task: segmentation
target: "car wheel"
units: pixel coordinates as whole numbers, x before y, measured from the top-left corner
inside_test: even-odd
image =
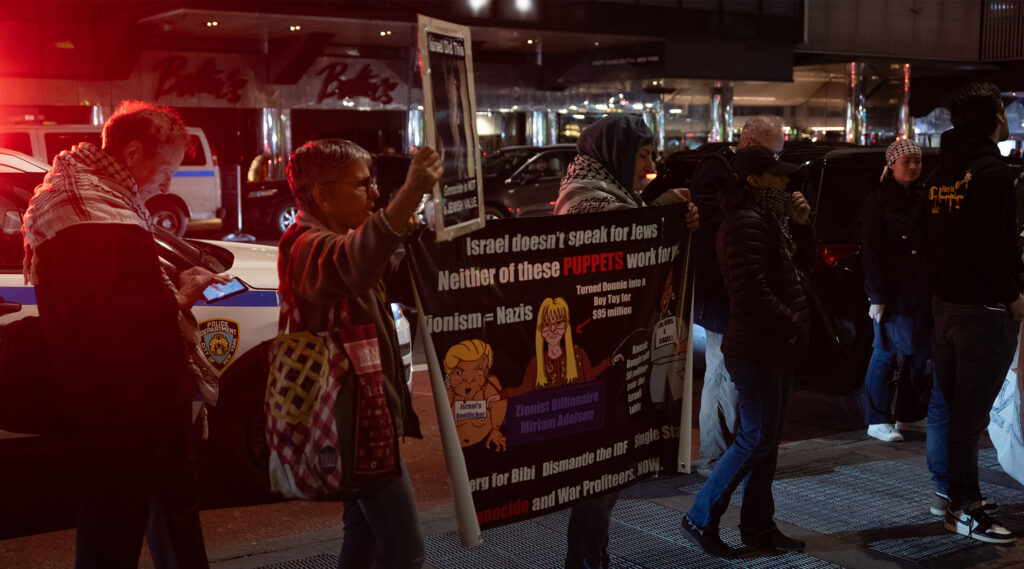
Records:
[[[247,364],[220,399],[213,412],[210,433],[217,454],[212,458],[218,462],[225,481],[235,485],[241,484],[245,489],[260,495],[269,495],[269,451],[265,436],[266,420],[264,413],[265,380],[267,373],[258,357],[248,362],[236,362]]]
[[[187,218],[183,209],[178,205],[169,201],[161,201],[148,207],[154,224],[180,237],[184,235],[187,225]]]
[[[484,211],[485,219],[487,220],[502,219],[508,216],[497,208],[493,206],[485,206]]]
[[[298,213],[298,208],[294,200],[290,198],[278,203],[275,207],[271,219],[271,225],[277,237],[282,236],[295,220]]]

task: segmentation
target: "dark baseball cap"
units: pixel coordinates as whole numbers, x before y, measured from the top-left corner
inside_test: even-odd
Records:
[[[732,162],[732,168],[740,180],[746,180],[747,176],[768,173],[782,175],[789,175],[800,169],[801,165],[780,161],[775,153],[763,146],[752,146],[738,150]]]

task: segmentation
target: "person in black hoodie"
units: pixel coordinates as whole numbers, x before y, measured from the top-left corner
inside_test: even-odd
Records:
[[[810,319],[801,270],[809,270],[815,259],[815,237],[809,219],[810,207],[802,193],[787,193],[788,175],[800,167],[778,161],[772,151],[761,146],[738,150],[732,166],[739,180],[721,198],[726,213],[718,233],[717,252],[729,298],[729,323],[722,346],[726,366],[738,393],[740,425],[736,438],[716,465],[682,520],[682,534],[710,554],[732,558],[737,552],[720,540],[718,526],[736,486],[746,478],[740,521],[741,540],[749,547],[795,551],[804,549],[804,542],[783,535],[773,521],[774,503],[771,488],[775,472],[780,438],[793,385],[795,364],[809,342]]]
[[[1015,351],[1019,322],[1024,316],[1021,275],[1024,268],[1016,247],[1015,203],[1012,173],[1002,160],[996,142],[1008,138],[1008,126],[999,88],[989,83],[972,83],[955,92],[948,105],[953,129],[942,134],[940,164],[925,183],[929,201],[929,246],[927,264],[932,288],[936,338],[934,355],[935,379],[947,404],[949,421],[946,442],[946,462],[949,490],[944,526],[947,530],[985,542],[1005,544],[1014,542],[1015,536],[991,516],[992,508],[986,508],[978,483],[977,441],[989,422],[989,411],[1001,387]]]

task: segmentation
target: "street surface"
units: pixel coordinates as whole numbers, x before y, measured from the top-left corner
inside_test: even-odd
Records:
[[[73,566],[75,533],[73,528],[75,517],[75,485],[58,481],[61,474],[77,467],[66,451],[55,449],[32,463],[18,461],[20,455],[0,454],[4,468],[0,478],[5,499],[0,520],[0,566],[4,569],[62,569]],[[338,503],[292,501],[288,502],[246,503],[251,497],[223,494],[204,498],[207,504],[201,515],[210,560],[230,559],[258,551],[285,549],[297,543],[341,538],[342,505]],[[450,493],[427,373],[419,370],[414,375],[413,405],[421,420],[425,439],[406,438],[400,450],[410,471],[424,524],[451,516]],[[808,439],[834,433],[836,429],[791,420],[785,436],[787,441]],[[144,548],[142,567],[153,567]],[[697,456],[697,432],[695,428],[693,459]],[[700,382],[695,383],[698,403]],[[698,414],[695,401],[694,420]]]

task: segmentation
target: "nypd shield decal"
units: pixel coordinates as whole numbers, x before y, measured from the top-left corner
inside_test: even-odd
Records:
[[[237,350],[239,337],[239,327],[237,322],[225,319],[214,319],[204,321],[199,324],[199,333],[201,340],[201,349],[209,364],[219,372],[223,371],[231,362]]]

